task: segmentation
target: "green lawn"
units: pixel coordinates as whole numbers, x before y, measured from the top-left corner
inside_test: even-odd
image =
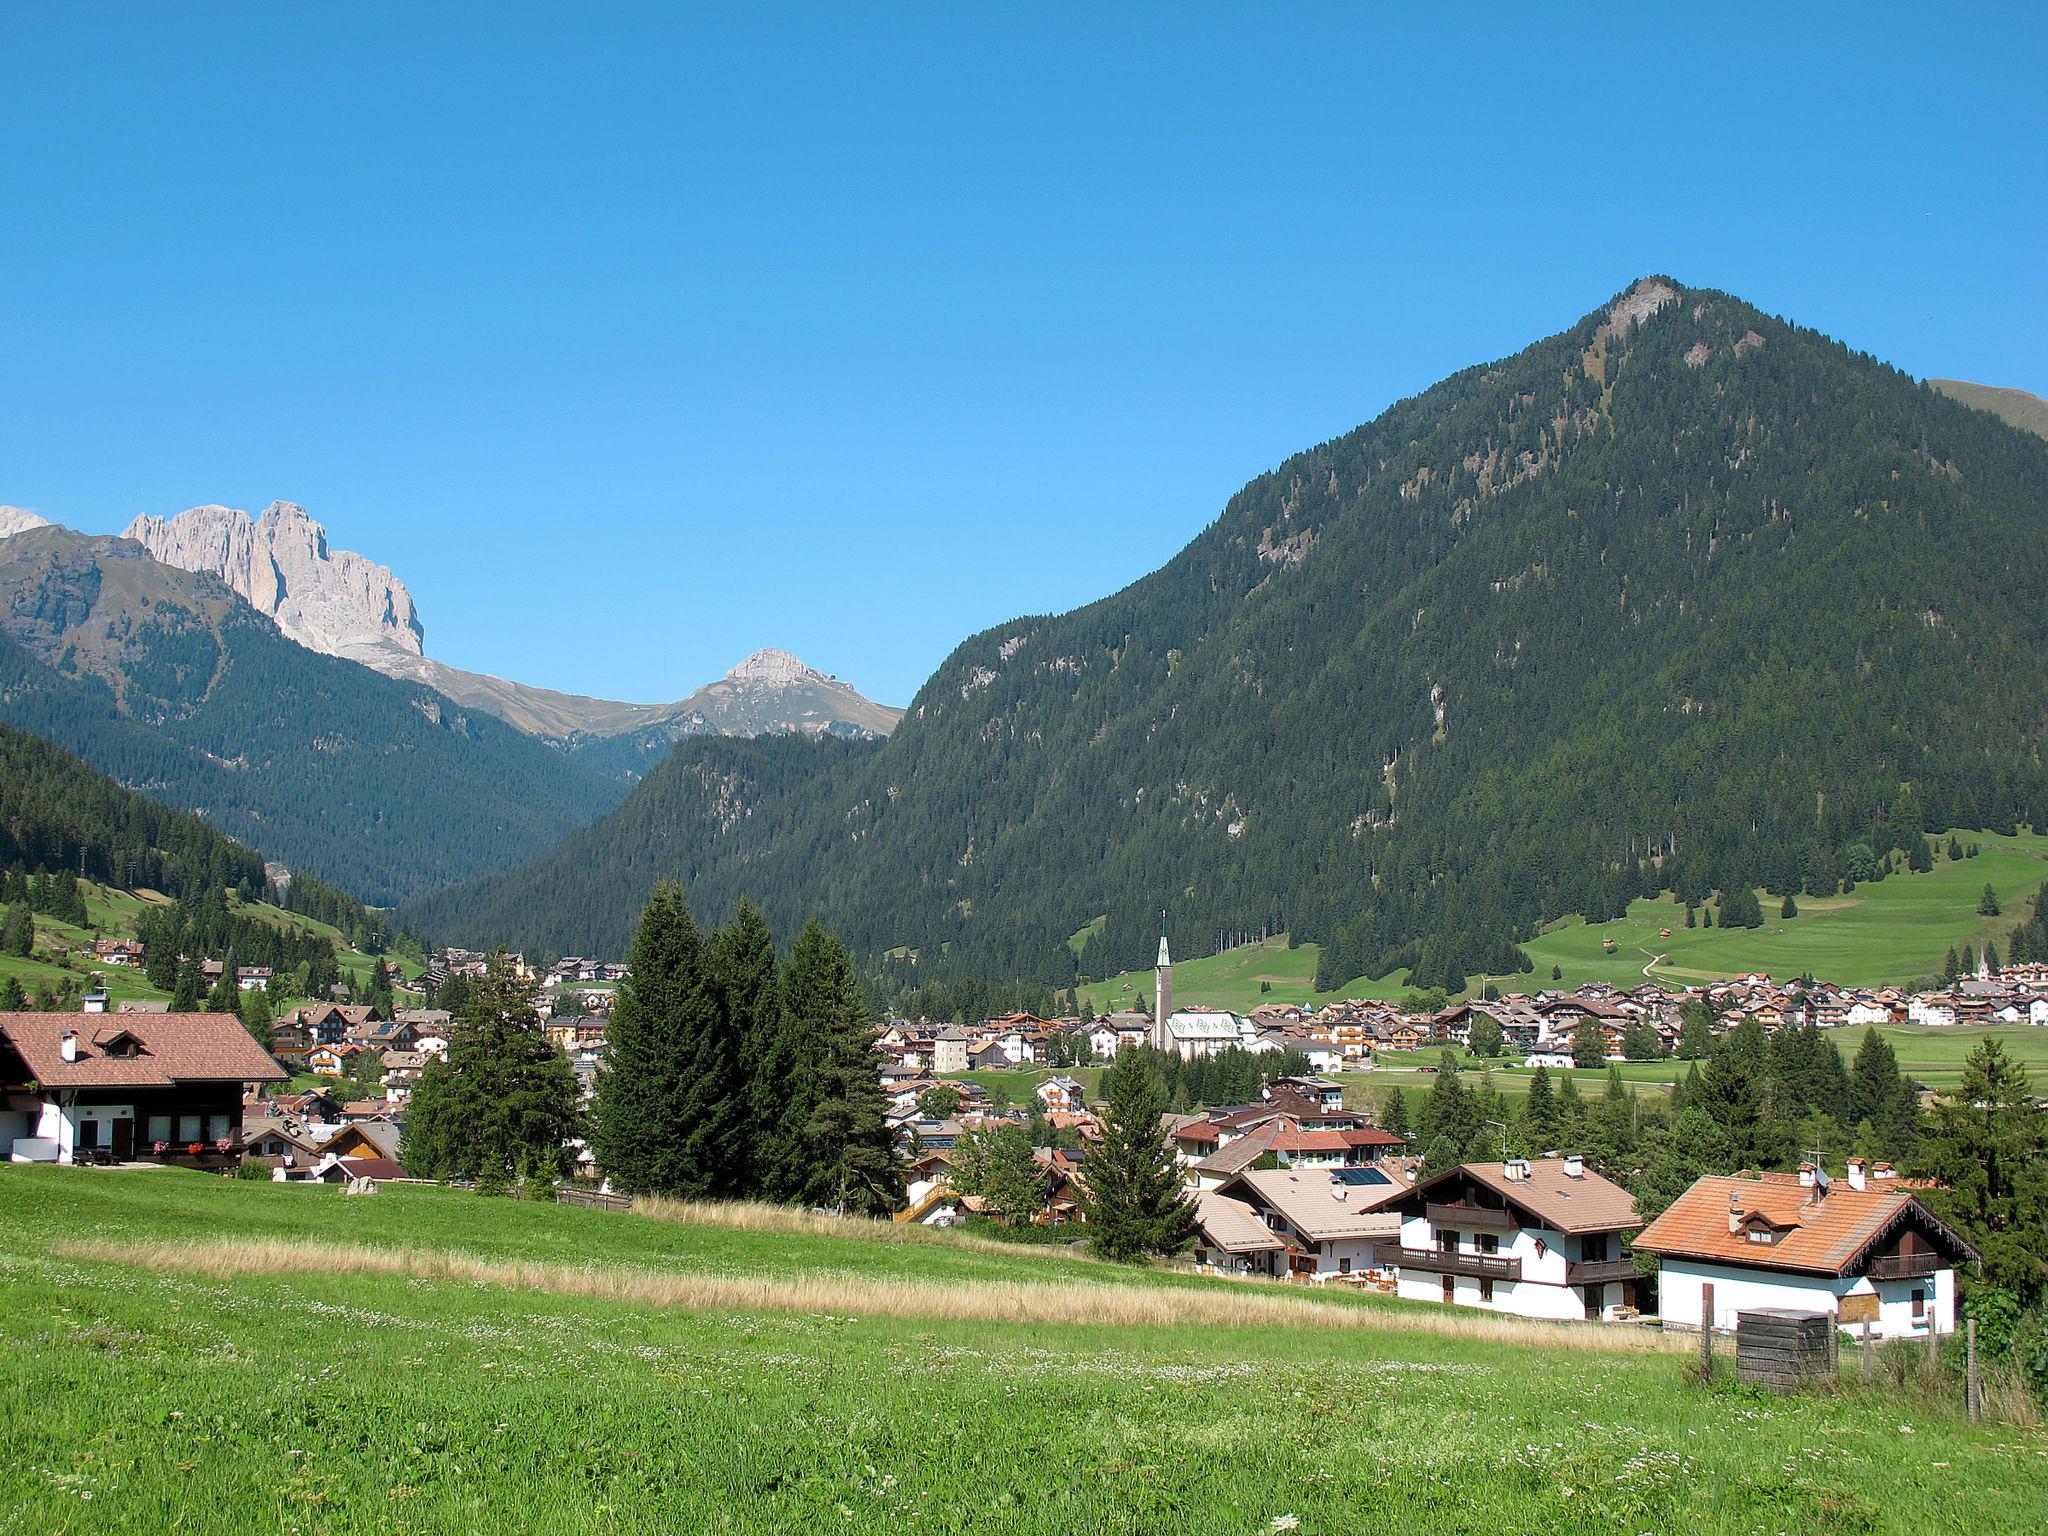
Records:
[[[1153,1533],[1558,1532],[1981,1532],[2038,1529],[2048,1516],[2048,1435],[2004,1426],[1968,1427],[1953,1410],[1863,1388],[1793,1398],[1686,1384],[1684,1354],[1616,1352],[1616,1336],[1577,1328],[1514,1342],[1482,1322],[1446,1337],[1443,1309],[1367,1301],[1316,1303],[1279,1290],[1113,1269],[1043,1252],[992,1252],[933,1233],[905,1240],[709,1228],[388,1185],[372,1198],[182,1174],[0,1168],[0,1531],[122,1533],[583,1531]],[[688,1307],[550,1290],[549,1275],[578,1283],[693,1274],[801,1280],[817,1300],[800,1308]],[[329,1273],[202,1274],[174,1255],[137,1268],[151,1238],[226,1240],[215,1252],[264,1259],[263,1238],[337,1241]],[[1124,1295],[1163,1317],[1162,1304],[1243,1307],[1243,1323],[1195,1326],[1086,1320]],[[487,1280],[368,1274],[372,1259],[412,1263],[451,1252],[526,1261]],[[877,1279],[970,1303],[889,1316],[831,1300]],[[1007,1284],[1057,1298],[1083,1321],[1026,1321],[993,1302]],[[1379,1331],[1332,1328],[1331,1310],[1375,1313]]]
[[[1961,841],[1981,844],[1980,856],[1953,861],[1942,855],[1928,873],[1899,872],[1843,897],[1798,900],[1798,916],[1780,919],[1778,898],[1760,897],[1766,920],[1761,930],[1683,928],[1684,910],[1668,898],[1633,902],[1628,917],[1592,926],[1574,917],[1559,921],[1523,946],[1536,967],[1524,975],[1494,979],[1503,991],[1571,988],[1592,980],[1632,986],[1646,976],[1676,987],[1761,971],[1785,979],[1804,974],[1847,986],[1905,984],[1938,971],[1949,947],[1995,941],[2005,949],[2008,934],[2048,875],[2048,835],[1963,832]],[[1290,950],[1283,936],[1261,945],[1175,963],[1174,984],[1176,1002],[1246,1012],[1265,1001],[1318,1005],[1343,998],[1397,998],[1407,991],[1406,973],[1356,980],[1325,994],[1312,990],[1320,948],[1310,943]],[[1152,995],[1152,973],[1130,972],[1080,989],[1096,1011],[1130,1007]],[[2002,916],[1982,918],[1976,910],[1986,882],[1999,894]]]

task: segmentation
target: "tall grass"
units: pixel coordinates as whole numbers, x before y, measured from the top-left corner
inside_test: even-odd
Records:
[[[689,1226],[705,1226],[742,1231],[928,1246],[1011,1256],[1021,1253],[1046,1253],[1070,1259],[1089,1257],[1078,1248],[1046,1248],[1000,1241],[953,1230],[864,1218],[826,1215],[797,1207],[757,1202],[691,1201],[656,1195],[636,1195],[632,1214]]]
[[[1683,1351],[1686,1344],[1653,1331],[1532,1322],[1467,1311],[1336,1303],[1241,1285],[1163,1286],[882,1278],[836,1271],[771,1274],[656,1271],[637,1267],[494,1259],[448,1250],[270,1238],[223,1238],[197,1241],[59,1242],[53,1250],[63,1257],[133,1265],[218,1279],[349,1274],[453,1281],[659,1307],[871,1316],[1002,1323],[1223,1328],[1265,1327],[1381,1331],[1497,1341],[1598,1353],[1653,1354]]]

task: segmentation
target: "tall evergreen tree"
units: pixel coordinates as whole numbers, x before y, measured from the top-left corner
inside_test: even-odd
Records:
[[[206,1006],[208,1012],[240,1016],[240,995],[237,979],[238,965],[233,951],[229,950],[224,959],[220,976],[207,997]]]
[[[1584,1018],[1574,1029],[1571,1039],[1571,1052],[1575,1067],[1583,1069],[1597,1068],[1605,1063],[1607,1051],[1606,1038],[1601,1028],[1590,1018]]]
[[[1524,1133],[1531,1150],[1539,1155],[1554,1149],[1557,1144],[1557,1111],[1548,1069],[1539,1065],[1532,1075],[1522,1111]]]
[[[170,1008],[171,1013],[199,1012],[206,1000],[200,959],[195,955],[186,957],[181,963]]]
[[[1571,1073],[1565,1073],[1557,1093],[1556,1134],[1558,1150],[1569,1152],[1582,1150],[1587,1132],[1587,1120],[1585,1108],[1576,1079]]]
[[[733,1049],[736,1068],[735,1098],[746,1107],[739,1163],[733,1183],[737,1193],[760,1194],[767,1179],[761,1163],[765,1128],[775,1124],[774,1105],[781,1086],[760,1072],[782,1023],[781,984],[772,935],[764,918],[751,901],[742,897],[730,922],[715,935],[708,949],[707,965],[720,1031]]]
[[[34,942],[34,914],[26,900],[17,900],[7,907],[4,924],[0,924],[0,952],[24,958],[32,953]]]
[[[1189,1247],[1196,1234],[1194,1206],[1166,1140],[1159,1078],[1136,1053],[1122,1052],[1103,1075],[1101,1086],[1107,1105],[1102,1138],[1086,1150],[1083,1163],[1084,1203],[1092,1251],[1116,1261],[1135,1261],[1151,1255],[1175,1255]]]
[[[1392,1134],[1408,1139],[1411,1134],[1411,1121],[1405,1091],[1397,1085],[1391,1091],[1383,1109],[1381,1128]]]
[[[0,1012],[26,1011],[28,1004],[28,999],[17,976],[10,974],[0,978]]]
[[[1920,1196],[1940,1215],[1959,1228],[1982,1253],[1984,1278],[1989,1284],[2011,1288],[2027,1301],[2039,1297],[2048,1283],[2048,1113],[2036,1103],[2024,1068],[2006,1055],[1998,1038],[1987,1035],[1967,1057],[1959,1090],[1936,1105],[1916,1159],[1918,1170],[1937,1182]]]
[[[813,921],[800,936],[792,953],[790,973],[802,982],[785,990],[790,1017],[812,1044],[816,1063],[816,1098],[800,1136],[806,1201],[838,1212],[879,1216],[901,1209],[905,1196],[903,1167],[887,1119],[888,1106],[877,1075],[872,1019],[849,951]]]
[[[412,1095],[402,1158],[408,1171],[424,1178],[475,1178],[480,1191],[501,1188],[516,1175],[558,1178],[571,1171],[570,1143],[583,1131],[576,1080],[566,1057],[547,1039],[537,1011],[538,984],[520,979],[501,950],[491,960],[485,978],[474,985],[463,1015],[451,1023],[449,1055],[428,1065]]]

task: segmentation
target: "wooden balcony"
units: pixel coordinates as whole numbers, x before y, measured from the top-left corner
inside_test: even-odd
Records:
[[[1405,1248],[1395,1244],[1379,1244],[1375,1251],[1375,1261],[1382,1267],[1397,1267],[1404,1271],[1453,1274],[1480,1278],[1517,1281],[1521,1278],[1522,1264],[1521,1258],[1426,1249]]]
[[[1567,1262],[1566,1279],[1569,1285],[1602,1284],[1639,1278],[1639,1273],[1631,1257]]]
[[[1944,1263],[1938,1254],[1884,1255],[1871,1261],[1866,1272],[1873,1280],[1906,1280],[1932,1277]]]
[[[1425,1203],[1426,1217],[1433,1226],[1454,1230],[1512,1231],[1517,1229],[1515,1218],[1506,1210],[1456,1204]]]

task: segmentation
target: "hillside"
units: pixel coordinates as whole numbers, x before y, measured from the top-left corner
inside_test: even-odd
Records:
[[[1516,969],[1541,925],[1574,912],[1605,920],[1661,886],[1697,897],[1742,883],[1833,890],[1842,873],[1930,826],[2048,824],[2039,736],[2048,712],[2048,615],[2027,595],[2047,573],[2048,447],[1873,360],[1721,294],[1648,278],[1567,330],[1498,363],[1469,369],[1250,482],[1183,552],[1126,591],[1065,616],[1022,618],[965,641],[927,683],[886,745],[858,752],[688,741],[615,814],[522,871],[444,893],[417,916],[447,936],[616,951],[655,873],[682,873],[706,912],[751,892],[779,926],[815,911],[871,954],[906,945],[925,966],[1066,980],[1148,965],[1162,906],[1174,932],[1281,931],[1333,948],[1336,978],[1411,970],[1423,986]],[[1107,919],[1078,958],[1067,939],[1097,915]],[[2006,580],[1983,581],[1985,550],[2012,565]]]
[[[192,811],[269,858],[322,877],[379,905],[530,856],[617,801],[623,790],[491,717],[462,711],[438,695],[296,645],[215,578],[158,563],[130,540],[88,537],[47,526],[0,539],[0,719],[55,742],[121,782],[165,803]]]
[[[95,1532],[464,1530],[507,1508],[532,1532],[794,1531],[1217,1532],[1778,1530],[1789,1495],[1842,1531],[2025,1530],[2048,1516],[2038,1431],[1968,1423],[1877,1386],[1770,1399],[1688,1386],[1685,1352],[1644,1331],[1532,1325],[1418,1305],[1126,1270],[934,1233],[732,1209],[711,1223],[565,1208],[388,1184],[374,1197],[185,1175],[0,1168],[0,1395],[40,1409],[0,1415],[0,1487],[23,1529],[73,1529],[88,1505]]]
[[[2015,388],[1980,385],[1957,380],[1933,379],[1928,382],[1936,390],[1973,407],[1989,412],[2015,427],[2048,438],[2048,401],[2029,392]]]

